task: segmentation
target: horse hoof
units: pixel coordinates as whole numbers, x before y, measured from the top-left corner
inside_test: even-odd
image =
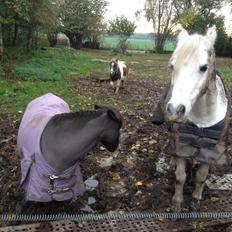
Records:
[[[171,211],[174,212],[181,212],[181,203],[180,202],[172,201],[171,207]]]
[[[200,206],[200,200],[193,198],[193,200],[191,202],[190,207],[192,211],[199,211],[201,207]]]

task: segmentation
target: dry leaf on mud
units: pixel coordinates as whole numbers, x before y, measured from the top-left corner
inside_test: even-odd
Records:
[[[100,150],[103,151],[107,150],[104,148],[106,147],[101,146],[100,145]]]
[[[116,173],[112,173],[112,179],[116,181],[116,180],[120,180],[121,176],[120,178],[120,173],[118,172],[114,172]]]
[[[143,185],[143,183],[141,181],[137,181],[135,184],[136,187],[139,187]]]
[[[139,144],[133,144],[131,148],[132,150],[136,150],[140,148],[141,145]]]
[[[220,199],[217,197],[211,197],[211,201],[214,202],[218,202]]]
[[[152,145],[157,143],[157,141],[153,139],[149,141],[149,145]]]
[[[129,158],[127,158],[127,163],[129,164],[133,164],[133,161]]]

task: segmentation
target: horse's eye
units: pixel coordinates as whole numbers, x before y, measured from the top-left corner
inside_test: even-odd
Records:
[[[171,70],[174,70],[174,66],[175,65],[171,64],[169,66]]]
[[[202,65],[201,67],[200,65],[200,70],[201,72],[205,72],[208,68],[208,65]]]

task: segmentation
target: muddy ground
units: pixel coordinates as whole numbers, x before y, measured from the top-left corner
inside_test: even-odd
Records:
[[[165,84],[155,82],[152,78],[140,79],[136,76],[131,75],[123,89],[121,89],[118,95],[113,95],[113,90],[109,88],[109,82],[105,81],[97,81],[93,78],[76,78],[72,82],[77,94],[81,94],[93,96],[101,101],[101,99],[107,99],[122,112],[124,123],[121,135],[121,143],[119,149],[114,154],[107,152],[103,147],[98,147],[87,156],[80,162],[83,176],[85,180],[92,177],[98,181],[99,185],[92,191],[87,191],[82,197],[65,202],[53,202],[48,204],[32,203],[23,213],[84,213],[82,208],[87,205],[88,197],[94,197],[96,202],[90,205],[88,209],[95,213],[142,211],[168,212],[170,209],[170,201],[174,191],[174,171],[168,166],[170,159],[170,154],[174,151],[170,145],[170,137],[166,125],[156,126],[151,123],[152,113],[155,105]],[[25,195],[20,187],[20,173],[19,156],[16,150],[16,140],[17,132],[20,121],[20,115],[0,115],[0,191],[1,195],[0,202],[0,213],[14,213],[18,211],[20,203]],[[209,190],[206,186],[203,196],[201,211],[229,211],[232,207],[232,194],[228,191],[215,191]],[[194,171],[188,171],[188,179],[185,188],[185,202],[183,206],[183,211],[191,211],[190,204],[192,200],[191,195],[193,187],[194,175]],[[213,167],[212,169],[216,174],[221,175],[225,173],[231,173],[232,150],[232,132],[230,131],[227,152],[228,160],[227,164],[220,168]],[[220,230],[214,231],[226,231],[226,226],[220,226]],[[202,231],[212,231],[202,226],[201,226]],[[195,222],[190,222],[193,226]]]

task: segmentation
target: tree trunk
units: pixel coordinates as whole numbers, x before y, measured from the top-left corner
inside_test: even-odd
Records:
[[[26,46],[28,50],[31,49],[32,45],[32,37],[33,31],[32,30],[32,26],[30,26],[28,27],[27,40],[27,45]]]
[[[4,59],[3,58],[3,46],[4,48],[3,43],[3,33],[2,32],[3,28],[1,23],[0,26],[0,60]]]
[[[68,38],[70,43],[70,46],[73,48],[75,48],[75,38],[74,33],[69,32],[65,32],[65,34]]]
[[[18,25],[19,24],[15,23],[14,28],[14,34],[12,42],[12,47],[16,47],[16,45],[18,37]]]
[[[38,28],[35,29],[34,38],[34,47],[37,48],[38,46],[38,42],[39,32]]]
[[[158,53],[162,52],[160,50],[160,41],[161,37],[160,33],[161,21],[162,14],[161,16],[161,3],[162,2],[158,1],[159,6],[158,7],[158,24],[157,35],[156,35],[157,37],[156,42],[157,42],[155,46],[155,51]]]
[[[70,42],[71,47],[76,49],[77,47],[76,42],[75,35],[72,35],[70,38],[69,36]]]
[[[49,44],[51,47],[55,47],[57,45],[58,33],[56,32],[50,32],[47,34],[48,42],[49,40]]]
[[[79,34],[80,35],[76,35],[76,48],[79,49],[83,48],[82,40],[83,36]]]

